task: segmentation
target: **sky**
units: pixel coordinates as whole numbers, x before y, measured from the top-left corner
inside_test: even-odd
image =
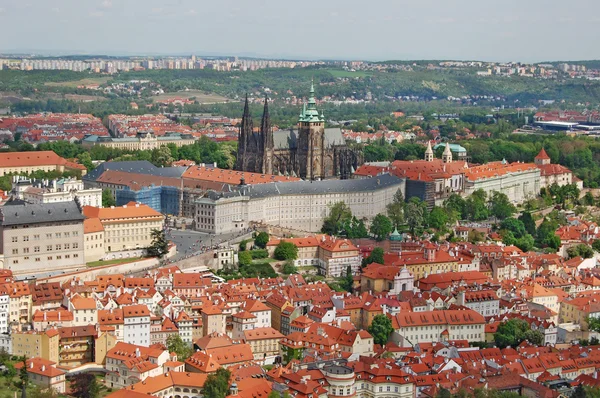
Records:
[[[437,59],[538,62],[543,61],[600,59],[600,0],[505,0],[501,1],[479,0],[161,0],[0,0],[0,52],[30,51],[50,53],[128,55],[163,54],[230,55],[272,58],[390,60]]]

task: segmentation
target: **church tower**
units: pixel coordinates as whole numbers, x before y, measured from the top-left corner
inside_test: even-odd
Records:
[[[238,151],[236,165],[236,169],[242,171],[246,171],[248,155],[247,153],[248,140],[252,137],[253,131],[253,123],[252,118],[249,111],[249,106],[248,97],[246,94],[244,109],[239,131],[238,140]]]
[[[269,98],[265,97],[264,109],[262,118],[261,123],[260,133],[262,144],[262,154],[263,158],[262,165],[262,174],[273,174],[273,155],[274,145],[273,132],[271,127],[270,118],[268,107],[268,99]]]
[[[534,159],[534,163],[537,165],[546,165],[551,163],[551,159],[548,155],[543,147],[539,153]]]
[[[452,158],[452,153],[449,146],[449,143],[446,143],[446,146],[444,151],[442,155],[442,159],[443,163],[451,163],[453,159]]]
[[[431,146],[431,143],[432,142],[428,141],[427,148],[425,152],[425,155],[424,160],[428,162],[432,162],[434,158],[434,154],[433,150]]]
[[[298,128],[298,140],[297,155],[298,175],[300,178],[313,180],[325,178],[325,163],[324,165],[325,152],[324,115],[319,115],[316,105],[314,84],[312,82],[308,102],[304,104],[303,110],[299,117]]]

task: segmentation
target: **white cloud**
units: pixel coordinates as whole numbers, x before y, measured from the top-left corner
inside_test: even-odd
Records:
[[[104,0],[103,2],[102,0],[101,7],[104,8],[112,8],[112,0]]]

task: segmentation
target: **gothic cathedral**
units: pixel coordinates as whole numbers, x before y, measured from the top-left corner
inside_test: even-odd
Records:
[[[339,128],[325,128],[325,119],[323,113],[319,114],[316,105],[314,85],[311,85],[309,100],[304,105],[298,121],[297,129],[282,130],[272,131],[266,98],[260,128],[255,132],[249,109],[248,99],[246,99],[239,135],[236,170],[268,174],[274,174],[295,176],[307,180],[319,180],[329,178],[338,178],[345,179],[350,178],[358,166],[362,164],[362,151],[348,148]]]

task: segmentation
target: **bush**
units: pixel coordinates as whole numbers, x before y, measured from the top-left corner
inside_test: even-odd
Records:
[[[251,250],[250,253],[252,257],[252,259],[261,259],[268,258],[269,256],[268,251],[264,249],[257,249],[255,250]]]
[[[247,266],[251,264],[252,262],[252,256],[250,252],[246,251],[243,251],[238,253],[238,261],[241,267],[242,266]]]
[[[246,251],[249,240],[242,240],[239,244],[239,250],[242,251]]]
[[[261,232],[256,235],[254,242],[257,247],[264,249],[269,241],[270,238],[268,233],[264,232]]]
[[[282,268],[282,273],[287,274],[295,274],[298,272],[296,266],[295,267],[292,261],[287,261]]]

